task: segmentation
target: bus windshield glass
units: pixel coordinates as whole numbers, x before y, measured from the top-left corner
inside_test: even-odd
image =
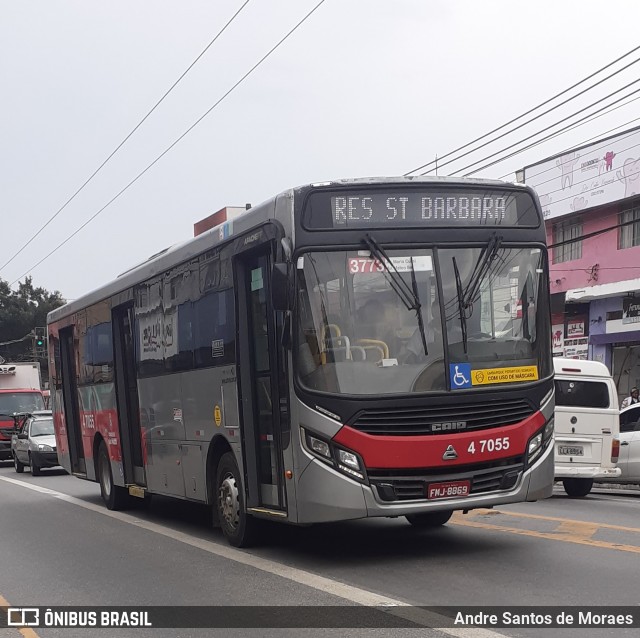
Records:
[[[550,373],[550,335],[545,280],[544,251],[537,247],[506,247],[495,236],[482,248],[420,248],[384,250],[368,244],[368,250],[307,252],[297,260],[298,286],[296,364],[300,382],[309,390],[348,395],[380,395],[454,391],[479,386],[512,384],[547,377]]]

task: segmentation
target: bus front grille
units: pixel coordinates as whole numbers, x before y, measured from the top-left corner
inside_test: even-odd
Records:
[[[515,424],[532,415],[535,411],[528,401],[520,398],[511,400],[489,401],[447,405],[435,405],[417,408],[396,408],[359,411],[347,425],[359,431],[372,435],[402,436],[440,434],[449,434],[459,431],[479,430]]]

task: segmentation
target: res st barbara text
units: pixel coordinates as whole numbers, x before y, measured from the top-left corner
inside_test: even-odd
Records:
[[[332,210],[334,223],[339,225],[354,221],[376,223],[386,222],[435,221],[503,221],[507,214],[507,201],[506,197],[472,196],[461,195],[449,196],[412,196],[408,194],[399,196],[382,196],[378,195],[358,196],[337,196],[332,198]]]

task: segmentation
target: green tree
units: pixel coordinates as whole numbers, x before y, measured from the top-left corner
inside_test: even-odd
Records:
[[[12,290],[7,282],[0,278],[0,356],[9,361],[29,360],[33,358],[33,337],[36,327],[45,326],[48,312],[64,304],[65,300],[58,291],[50,292],[41,287],[34,287],[31,277],[27,277],[18,287],[16,291]],[[46,357],[43,364],[46,366]]]

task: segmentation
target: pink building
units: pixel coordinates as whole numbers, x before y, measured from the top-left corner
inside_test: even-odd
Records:
[[[631,387],[640,385],[640,126],[580,148],[576,148],[527,167],[518,174],[519,179],[534,187],[540,198],[546,221],[548,243],[552,248],[550,252],[550,285],[552,297],[552,317],[554,341],[554,355],[603,361],[615,376],[620,398],[627,396]]]

